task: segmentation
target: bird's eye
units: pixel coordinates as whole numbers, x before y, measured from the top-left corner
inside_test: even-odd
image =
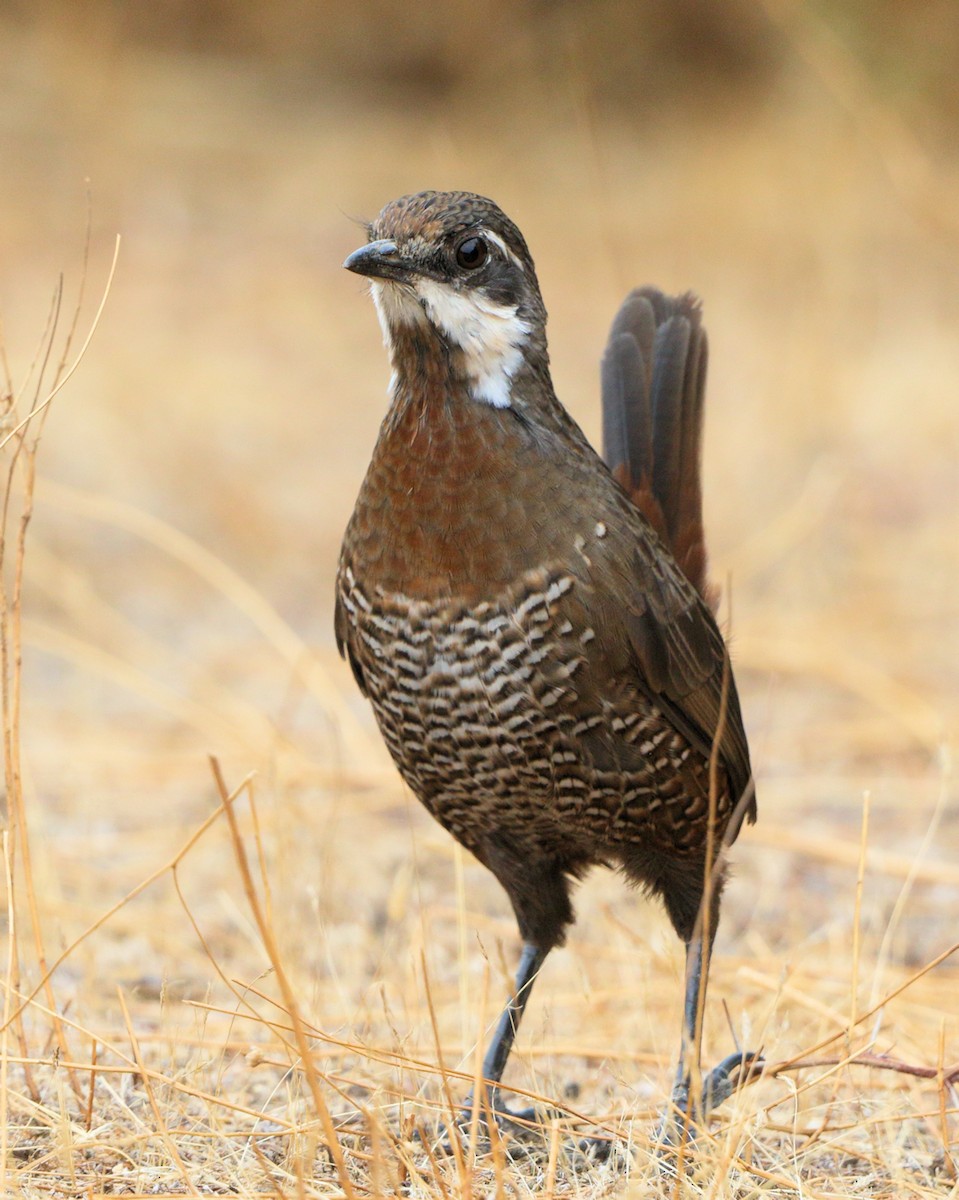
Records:
[[[477,269],[485,264],[489,256],[489,250],[486,242],[482,237],[471,236],[460,242],[456,249],[455,256],[457,264],[461,268],[472,271]]]

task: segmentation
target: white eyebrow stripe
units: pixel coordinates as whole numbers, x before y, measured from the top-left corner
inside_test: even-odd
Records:
[[[506,257],[518,268],[522,271],[522,264],[516,255],[499,235],[483,228],[480,232],[480,234],[499,248]]]

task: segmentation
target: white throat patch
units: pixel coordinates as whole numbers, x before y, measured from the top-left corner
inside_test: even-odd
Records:
[[[417,299],[407,289],[373,281],[371,290],[387,346],[391,344],[390,327],[415,324],[426,319],[463,353],[472,398],[498,408],[510,407],[510,382],[522,363],[523,349],[531,331],[529,323],[519,317],[517,306],[497,304],[476,293],[464,295],[445,283],[419,278],[413,285]]]
[[[384,344],[388,350],[392,348],[392,327],[425,323],[425,315],[421,306],[407,288],[373,279],[370,283],[370,290],[383,335]]]

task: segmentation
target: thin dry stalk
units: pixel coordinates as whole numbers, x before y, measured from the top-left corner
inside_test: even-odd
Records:
[[[959,1063],[947,1072],[945,1068],[945,1025],[944,1020],[940,1025],[938,1054],[937,1087],[939,1102],[939,1123],[945,1169],[952,1180],[957,1179],[957,1168],[951,1152],[946,1094],[948,1088],[955,1088],[959,1080]]]
[[[309,646],[252,585],[219,557],[188,535],[156,516],[114,498],[95,495],[63,483],[44,480],[44,497],[74,515],[80,515],[134,535],[184,567],[226,599],[247,618],[290,669],[294,679],[299,679],[320,702],[334,724],[342,741],[345,761],[364,761],[367,775],[379,765],[381,774],[392,779],[392,772],[385,773],[386,758],[380,744],[367,727],[360,723],[337,686]],[[113,670],[121,669],[126,664],[114,664]]]
[[[191,833],[181,848],[173,857],[143,880],[81,932],[60,954],[47,969],[34,989],[21,998],[19,1006],[4,1021],[4,1030],[12,1022],[16,1021],[47,985],[56,971],[75,951],[82,944],[136,898],[169,872],[173,872],[225,810],[222,803]]]
[[[421,971],[434,1042],[437,1065],[446,1105],[449,1134],[449,1143],[453,1154],[457,1172],[464,1193],[468,1193],[468,1186],[470,1171],[466,1164],[458,1133],[458,1112],[453,1098],[449,1074],[446,1067],[426,961],[425,952],[421,951]]]
[[[863,797],[859,858],[857,869],[852,932],[853,938],[851,971],[849,1032],[851,1038],[857,1023],[858,992],[861,948],[861,925],[862,897],[867,861],[870,796],[868,790]]]
[[[36,894],[22,781],[21,736],[22,654],[22,608],[27,536],[33,510],[37,457],[41,433],[52,402],[78,368],[95,333],[108,298],[116,266],[120,242],[116,242],[113,261],[96,314],[75,361],[68,367],[67,361],[79,321],[89,252],[89,217],[79,298],[50,389],[44,393],[44,380],[53,355],[63,294],[63,278],[57,284],[41,346],[35,384],[28,412],[18,421],[18,407],[4,350],[3,363],[6,374],[5,423],[12,426],[0,440],[0,450],[14,442],[7,465],[0,515],[0,682],[8,828],[4,843],[9,936],[4,1012],[2,1088],[5,1106],[9,1079],[9,1029],[14,1028],[25,1063],[21,1068],[29,1094],[38,1102],[40,1093],[34,1078],[21,1006],[11,1013],[10,1006],[21,989],[21,953],[16,916],[18,859],[23,880],[22,898],[28,912],[36,962],[42,978],[39,986],[46,994],[59,1056],[67,1060],[71,1057],[52,988]],[[81,1095],[80,1080],[71,1068],[66,1072],[77,1098]],[[4,1151],[2,1171],[6,1174],[8,1161]]]
[[[940,782],[935,806],[920,844],[913,858],[911,867],[904,879],[886,925],[877,954],[869,1003],[874,1003],[882,985],[882,979],[891,953],[893,938],[899,926],[922,868],[926,863],[928,852],[940,828],[942,817],[948,805],[953,776],[951,755],[947,747],[943,747],[941,755]]]
[[[490,971],[488,959],[484,965],[482,993],[479,1018],[480,1028],[474,1042],[472,1100],[467,1153],[472,1161],[478,1139],[480,1118],[480,1113],[486,1108],[487,1090],[482,1071],[484,1054],[484,1043],[487,1036],[485,1015],[487,1009]],[[461,962],[461,971],[465,970],[465,962]],[[495,1120],[494,1114],[489,1114],[489,1120]]]
[[[544,1190],[545,1200],[553,1200],[555,1195],[557,1167],[559,1156],[561,1130],[559,1122],[555,1118],[550,1120],[549,1131],[549,1149]]]
[[[920,980],[959,951],[959,942],[956,942],[909,976],[903,983],[892,989],[878,1002],[856,1017],[855,1025],[859,1026],[876,1014],[894,999],[903,994]],[[844,1029],[839,1032],[826,1037],[794,1057],[777,1066],[774,1070],[781,1070],[795,1066],[841,1038],[850,1034],[852,1030]]]
[[[33,421],[47,410],[55,398],[78,369],[91,343],[101,320],[112,286],[119,257],[120,239],[119,234],[115,242],[114,253],[102,296],[86,337],[73,363],[62,371],[50,392],[43,401],[36,402],[27,415],[0,440],[0,449],[4,448],[10,440],[18,435]]]
[[[225,783],[218,761],[211,756],[210,765],[229,825],[236,861],[240,870],[248,902],[281,991],[286,1009],[291,1019],[301,1064],[306,1076],[315,1107],[340,1184],[349,1200],[353,1200],[355,1192],[332,1119],[321,1090],[319,1078],[313,1063],[305,1028],[281,958],[272,928],[267,919],[254,885],[242,837],[237,823],[230,792]]]
[[[448,1079],[470,1084],[473,1080],[472,1074],[424,1058],[412,1057],[391,1049],[386,1049],[336,1038],[317,1028],[304,1019],[304,1028],[312,1038],[361,1056],[368,1061],[391,1066],[418,1074],[443,1078],[444,1072]],[[513,1085],[509,1089],[517,1096],[528,1100],[534,1105],[546,1105],[561,1108],[566,1115],[583,1124],[598,1124],[586,1114],[555,1098],[534,1090]],[[277,1001],[249,983],[243,986],[252,994],[270,1004],[277,1005]],[[612,1126],[598,1125],[604,1132],[615,1138],[616,1132]],[[214,1007],[193,1002],[195,1007]],[[212,1009],[232,1015],[230,1010]],[[433,1048],[435,1052],[436,1043],[434,1031]],[[289,1033],[293,1027],[282,1027]]]
[[[190,1172],[183,1160],[167,1126],[164,1116],[142,1056],[122,989],[118,989],[118,1000],[130,1041],[133,1056],[156,1123],[156,1132],[165,1146],[180,1175],[182,1182],[193,1195],[200,1195],[193,1183]]]
[[[54,345],[63,287],[62,277],[55,291],[39,353],[40,366],[34,396],[27,416],[0,443],[1,450],[11,438],[17,438],[7,465],[0,518],[0,671],[2,675],[4,766],[11,852],[9,906],[14,909],[17,892],[17,859],[21,862],[27,903],[38,953],[42,957],[42,941],[36,913],[35,894],[23,797],[20,752],[20,723],[22,619],[21,602],[26,535],[33,504],[33,473],[31,469],[37,448],[37,439],[28,442],[22,430],[37,410],[43,378]],[[21,957],[18,939],[19,923],[13,922],[10,934],[12,953],[8,987],[19,992],[21,981]],[[23,1020],[18,1013],[12,1017],[23,1057],[30,1059]],[[29,1067],[24,1068],[26,1084],[34,1101],[39,1101],[39,1091]],[[16,525],[12,568],[8,561],[8,546],[11,539],[11,525]],[[15,513],[15,484],[22,473],[19,513]],[[8,417],[16,417],[18,407],[11,390]],[[8,570],[13,574],[10,585],[7,580]]]
[[[0,1083],[0,1162],[2,1166],[3,1176],[0,1181],[5,1186],[6,1165],[8,1161],[9,1115],[9,1099],[8,1086],[10,1057],[9,1053],[10,1011],[13,995],[12,987],[8,986],[4,989],[4,1021],[0,1037],[0,1069],[2,1076]],[[8,934],[5,976],[8,981],[13,981],[15,968],[14,957],[16,919],[14,906],[10,838],[8,830],[3,830],[2,842],[6,905],[6,917]]]

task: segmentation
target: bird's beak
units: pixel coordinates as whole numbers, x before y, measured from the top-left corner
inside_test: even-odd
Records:
[[[348,256],[343,265],[348,270],[364,276],[399,281],[408,281],[414,270],[412,264],[402,258],[394,241],[380,238],[361,247]]]

